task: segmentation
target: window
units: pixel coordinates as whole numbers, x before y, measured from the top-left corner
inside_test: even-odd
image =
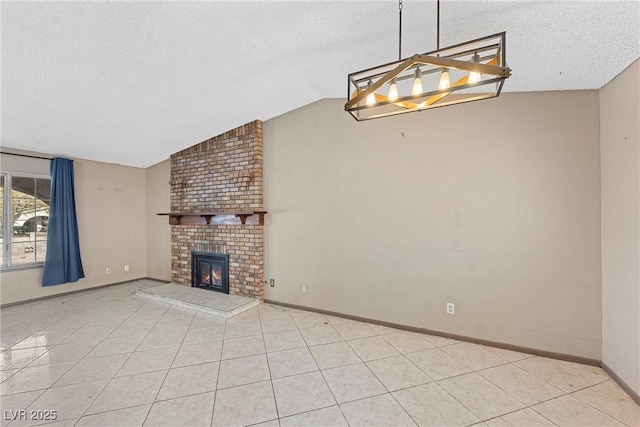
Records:
[[[0,173],[0,242],[2,246],[0,253],[2,268],[39,265],[44,262],[46,251],[47,229],[48,225],[51,181],[49,177],[17,174]]]

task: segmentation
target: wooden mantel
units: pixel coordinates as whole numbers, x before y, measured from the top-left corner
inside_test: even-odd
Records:
[[[172,225],[195,225],[199,224],[214,225],[246,225],[248,219],[252,220],[256,220],[256,225],[264,225],[264,216],[268,211],[240,211],[238,212],[180,212],[156,213],[160,216],[169,216],[169,223]],[[235,218],[239,218],[241,224],[237,224]]]

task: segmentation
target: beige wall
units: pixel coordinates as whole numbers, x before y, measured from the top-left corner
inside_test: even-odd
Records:
[[[269,212],[265,229],[265,279],[276,278],[276,288],[265,288],[265,298],[469,336],[603,360],[638,392],[640,350],[639,267],[640,164],[638,135],[638,62],[600,91],[549,93],[503,94],[499,99],[358,124],[342,111],[342,100],[324,100],[265,122],[265,206]],[[1,273],[2,304],[146,276],[170,279],[170,226],[154,213],[169,210],[169,160],[145,170],[76,159],[76,191],[83,260],[87,277],[78,283],[41,288],[41,269]],[[602,169],[602,249],[600,245],[600,165]],[[444,315],[445,302],[456,303],[456,315]],[[302,283],[309,287],[306,296],[299,291]],[[600,250],[604,286],[600,286]],[[128,274],[122,270],[126,262],[132,267]]]
[[[167,216],[158,216],[157,213],[170,212],[170,159],[146,169],[146,197],[147,257],[147,276],[155,279],[171,281],[171,230]]]
[[[600,123],[602,198],[602,360],[636,392],[640,394],[640,125],[640,63],[637,61],[600,90]]]
[[[42,268],[17,271],[6,271],[1,273],[1,303],[5,304],[112,283],[129,280],[146,276],[146,233],[145,170],[143,169],[83,160],[74,160],[76,204],[82,260],[86,277],[75,283],[46,287],[41,287]],[[130,272],[124,272],[124,264],[129,264]],[[111,274],[106,274],[106,266],[111,266]]]
[[[343,109],[343,99],[324,100],[264,122],[265,208],[269,211],[265,229],[265,279],[276,279],[276,287],[264,289],[268,299],[505,343],[597,359],[601,356],[599,116],[598,91],[509,93],[495,99],[357,124]],[[445,315],[446,302],[456,303],[456,315]],[[301,294],[301,284],[307,284],[308,294]]]

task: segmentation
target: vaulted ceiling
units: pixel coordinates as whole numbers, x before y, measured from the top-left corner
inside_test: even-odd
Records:
[[[345,97],[347,73],[398,59],[398,1],[380,1],[76,2],[2,2],[1,52],[2,58],[2,146],[46,153],[144,167],[160,162],[175,152],[254,119],[268,119],[323,98]],[[441,0],[441,46],[445,46],[506,30],[507,34],[507,60],[514,73],[504,86],[505,92],[599,89],[640,56],[640,3],[636,1],[472,1]],[[436,48],[436,1],[403,0],[403,57]]]

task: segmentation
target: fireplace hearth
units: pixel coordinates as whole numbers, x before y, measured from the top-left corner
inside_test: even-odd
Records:
[[[229,255],[220,253],[202,252],[192,251],[192,277],[191,286],[228,294],[229,292]]]

